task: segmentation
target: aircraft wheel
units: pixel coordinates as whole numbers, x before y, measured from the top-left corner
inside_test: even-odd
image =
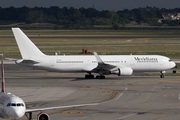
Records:
[[[105,79],[105,76],[100,76],[98,75],[97,74],[96,79]]]
[[[86,79],[90,78],[88,74],[86,74],[85,77]]]
[[[99,79],[101,77],[98,75],[97,74],[96,79]]]
[[[94,77],[94,75],[90,75],[86,74],[85,77],[87,79],[93,79]]]
[[[164,75],[163,74],[159,77],[164,78]]]
[[[105,76],[101,76],[101,79],[105,79]]]
[[[94,75],[90,75],[90,78],[93,79],[94,79]]]

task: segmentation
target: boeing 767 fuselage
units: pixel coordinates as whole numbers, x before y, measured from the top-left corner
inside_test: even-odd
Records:
[[[94,55],[46,55],[40,51],[30,39],[18,28],[12,28],[12,29],[22,57],[23,58],[19,60],[15,60],[16,63],[22,65],[29,66],[35,68],[42,69],[54,72],[87,72],[88,74],[84,76],[87,78],[94,78],[94,75],[90,74],[92,73],[96,73],[100,74],[95,78],[105,78],[105,76],[103,75],[116,74],[119,76],[129,76],[133,74],[133,72],[161,72],[161,78],[165,77],[163,73],[167,70],[172,68],[175,67],[175,63],[170,59],[168,57],[157,55],[99,55],[95,52],[94,51]]]

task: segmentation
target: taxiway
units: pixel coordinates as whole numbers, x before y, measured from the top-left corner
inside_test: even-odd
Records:
[[[141,76],[121,77],[113,75],[107,76],[106,75],[106,79],[85,79],[84,76],[87,73],[53,73],[42,70],[34,70],[30,68],[25,67],[14,64],[10,64],[6,63],[5,67],[6,91],[21,97],[25,101],[28,108],[39,108],[78,104],[99,103],[98,105],[91,106],[77,107],[73,108],[52,110],[46,111],[50,116],[51,120],[146,120],[150,120],[154,119],[159,120],[176,120],[180,118],[180,108],[179,104],[180,102],[179,98],[180,90],[180,76],[166,76],[163,79],[158,76]],[[33,113],[33,118],[35,118],[38,113]],[[28,120],[25,116],[20,120]]]

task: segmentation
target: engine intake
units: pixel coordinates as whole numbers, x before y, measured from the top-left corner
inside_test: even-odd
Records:
[[[50,118],[48,114],[44,112],[42,112],[37,115],[37,120],[50,120]]]

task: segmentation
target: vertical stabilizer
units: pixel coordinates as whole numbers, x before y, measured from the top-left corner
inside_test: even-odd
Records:
[[[5,84],[4,73],[4,69],[3,60],[1,58],[1,70],[2,82],[2,88],[3,89],[0,91],[5,93]]]
[[[22,57],[24,59],[28,59],[38,56],[44,56],[44,55],[31,40],[20,30],[22,29],[16,28],[12,28],[12,30],[16,40],[18,46]]]

